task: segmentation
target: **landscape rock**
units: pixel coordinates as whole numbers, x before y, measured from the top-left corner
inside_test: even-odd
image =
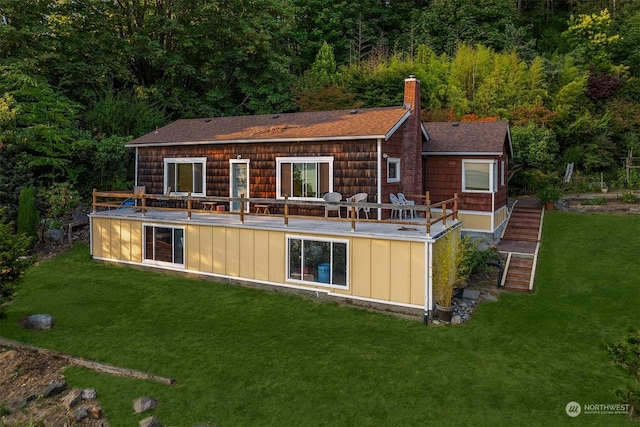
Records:
[[[97,393],[96,389],[94,389],[88,388],[90,389],[86,389],[82,390],[82,399],[85,400],[93,400],[97,398]]]
[[[48,386],[47,387],[43,393],[43,396],[46,398],[59,394],[67,388],[67,384],[65,379],[64,378],[60,378],[60,379],[55,380]]]
[[[140,420],[139,425],[141,427],[162,427],[162,425],[158,420],[158,419],[153,416]]]
[[[151,409],[157,408],[158,403],[153,397],[144,396],[134,400],[133,405],[134,411],[137,413],[142,413],[147,411]]]
[[[89,414],[86,408],[82,407],[76,411],[75,416],[76,421],[80,421],[84,419],[89,417]]]
[[[451,319],[451,324],[454,325],[459,325],[463,323],[462,317],[459,315],[453,315]]]
[[[100,419],[102,416],[102,410],[100,406],[96,406],[92,405],[87,407],[87,411],[88,411],[90,417],[94,419]]]
[[[72,389],[62,400],[62,405],[68,409],[70,409],[77,405],[82,399],[82,390],[78,389]]]
[[[467,289],[465,288],[463,291],[462,297],[466,299],[477,300],[481,293],[481,292],[477,290]]]
[[[27,321],[26,322],[29,329],[39,330],[43,330],[50,329],[53,325],[53,317],[48,314],[35,314],[27,317]]]

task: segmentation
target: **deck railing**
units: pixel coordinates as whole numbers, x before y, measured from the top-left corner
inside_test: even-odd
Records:
[[[413,221],[389,218],[381,219],[387,224],[411,225],[424,224],[427,235],[430,235],[432,226],[440,223],[446,229],[448,217],[455,222],[458,218],[458,196],[456,192],[452,198],[431,204],[430,193],[413,197],[424,199],[424,203],[412,205],[387,203],[351,202],[346,201],[336,202],[291,200],[288,196],[282,199],[248,198],[242,197],[194,196],[162,195],[116,191],[100,192],[94,189],[92,195],[92,209],[94,213],[101,209],[133,208],[144,216],[150,211],[186,212],[187,219],[191,219],[193,213],[205,213],[215,215],[236,215],[243,225],[246,216],[269,216],[282,218],[286,227],[290,218],[350,222],[352,231],[355,231],[356,222],[378,222],[382,220],[358,217],[358,211],[363,208],[369,212],[387,210],[412,211],[417,219]],[[294,207],[304,212],[314,208],[319,212],[324,211],[325,205],[333,205],[346,208],[347,213],[346,218],[321,216],[296,213]],[[232,203],[237,203],[240,209],[231,211],[226,209]],[[254,212],[247,211],[247,206],[254,208]],[[123,205],[124,200],[135,203]],[[224,205],[223,209],[216,208]]]

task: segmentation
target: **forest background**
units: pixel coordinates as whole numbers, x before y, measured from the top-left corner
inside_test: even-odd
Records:
[[[571,185],[574,191],[599,190],[603,181],[611,188],[639,188],[640,170],[635,169],[628,179],[622,162],[629,152],[640,153],[640,0],[362,0],[357,2],[314,0],[83,0],[0,0],[0,201],[6,220],[16,220],[21,192],[34,192],[40,217],[55,224],[63,214],[90,196],[92,187],[104,190],[132,189],[133,155],[125,143],[175,119],[401,105],[404,79],[412,73],[422,81],[423,120],[509,120],[515,155],[511,164],[510,189],[515,193],[533,193],[546,184],[559,184],[567,164],[575,163]]]

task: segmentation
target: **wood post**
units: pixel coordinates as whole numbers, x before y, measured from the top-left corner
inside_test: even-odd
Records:
[[[97,190],[95,187],[92,192],[92,213],[96,213],[97,209],[96,205],[97,201]]]
[[[284,200],[285,200],[284,205],[284,223],[285,227],[288,227],[288,216],[289,214],[288,195],[285,195]]]
[[[187,219],[190,220],[191,218],[191,211],[192,207],[191,192],[188,192],[187,199]]]

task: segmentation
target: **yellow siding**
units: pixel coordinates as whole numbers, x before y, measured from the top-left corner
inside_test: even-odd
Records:
[[[426,243],[354,236],[334,236],[294,233],[306,238],[337,239],[349,242],[349,266],[348,289],[335,288],[313,283],[300,284],[305,288],[316,288],[347,296],[416,305],[424,305],[425,291],[425,259]],[[295,282],[286,282],[286,236],[293,234],[285,230],[259,230],[198,224],[188,224],[185,228],[185,266],[186,270],[271,283],[286,283],[295,287]],[[94,217],[92,221],[93,241],[93,255],[100,258],[143,263],[143,221]]]
[[[496,212],[494,215],[494,221],[495,227],[498,227],[501,223],[505,221],[507,217],[508,211],[506,207],[504,207]]]
[[[364,297],[371,297],[372,292],[371,287],[371,240],[357,238],[352,240],[350,251],[350,282],[352,294]]]
[[[466,213],[459,213],[460,220],[464,222],[464,228],[472,230],[482,230],[491,231],[491,215],[481,215]]]
[[[240,243],[238,264],[239,262],[239,276],[244,277],[255,278],[255,246],[254,236],[255,230],[251,229],[240,229],[239,232]]]

